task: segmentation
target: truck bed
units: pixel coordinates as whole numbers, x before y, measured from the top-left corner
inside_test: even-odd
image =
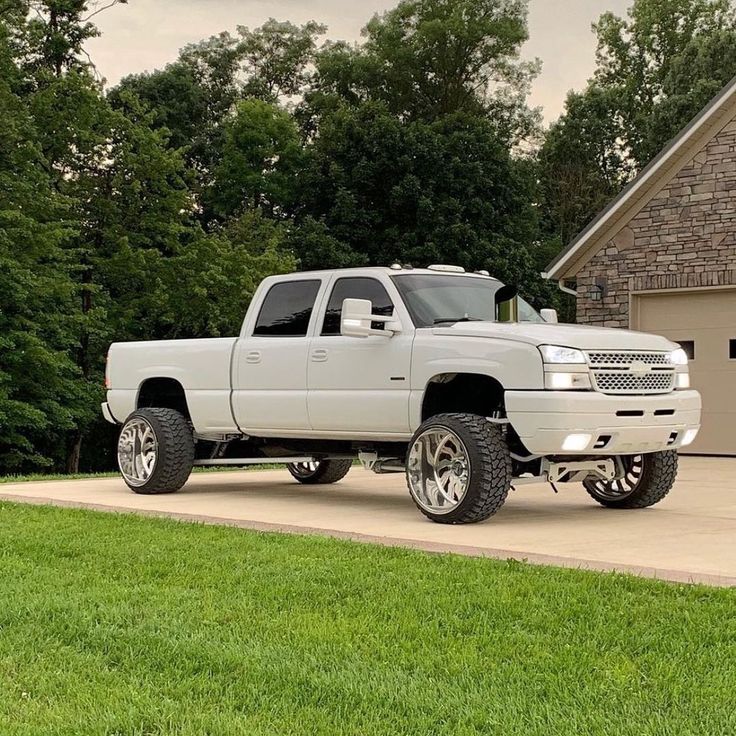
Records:
[[[191,339],[113,343],[108,354],[108,402],[112,413],[117,421],[123,421],[135,408],[139,387],[148,379],[174,379],[184,388],[192,421],[198,431],[218,433],[237,431],[230,406],[231,386],[230,370],[232,353],[237,337],[225,338]]]

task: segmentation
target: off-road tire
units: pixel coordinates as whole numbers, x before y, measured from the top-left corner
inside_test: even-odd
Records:
[[[500,427],[491,423],[482,416],[464,413],[445,413],[430,417],[416,431],[407,451],[407,481],[412,499],[419,510],[432,521],[445,524],[466,524],[484,521],[495,514],[505,503],[512,481],[512,464],[509,449]],[[412,446],[418,437],[433,427],[447,428],[460,438],[467,450],[470,468],[469,484],[464,497],[457,507],[448,513],[435,513],[422,507],[414,496],[409,483],[409,455]]]
[[[307,485],[318,484],[329,484],[337,482],[344,478],[350,470],[352,466],[352,460],[328,459],[318,461],[317,468],[310,474],[298,473],[290,464],[286,467],[297,482]]]
[[[582,483],[589,495],[601,505],[612,508],[629,509],[650,507],[665,498],[671,489],[676,479],[678,466],[678,456],[675,450],[643,454],[643,468],[640,477],[631,492],[619,499],[610,498],[600,495],[596,488],[596,481],[587,480]]]
[[[138,409],[129,416],[126,423],[136,416],[143,417],[152,427],[158,444],[156,463],[150,477],[143,485],[137,486],[128,485],[136,494],[149,495],[172,493],[178,491],[187,481],[192,471],[195,455],[195,446],[192,427],[186,417],[174,409],[155,407]]]

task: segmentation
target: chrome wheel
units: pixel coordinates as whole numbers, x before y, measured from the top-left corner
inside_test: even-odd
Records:
[[[447,428],[436,427],[427,429],[414,440],[408,455],[407,474],[410,492],[419,506],[435,514],[446,514],[456,509],[466,496],[470,483],[470,463],[466,447],[457,435]]]
[[[143,486],[150,478],[155,468],[158,454],[158,443],[153,429],[150,423],[142,417],[136,416],[124,425],[119,438],[117,452],[118,463],[121,473],[128,484],[133,487]]]
[[[289,463],[288,467],[294,476],[305,478],[312,476],[318,469],[320,464],[318,461],[305,461],[303,462]]]
[[[636,491],[643,476],[645,460],[643,455],[623,456],[621,460],[624,471],[623,476],[609,481],[597,480],[588,480],[584,483],[588,489],[605,500],[614,501],[625,499]]]

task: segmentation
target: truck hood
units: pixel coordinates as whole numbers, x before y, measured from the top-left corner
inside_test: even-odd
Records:
[[[678,346],[666,338],[646,333],[628,330],[578,325],[542,323],[503,323],[480,321],[476,322],[459,322],[432,328],[434,334],[445,336],[492,338],[520,342],[537,346],[549,344],[588,350],[642,350],[661,351],[674,350]]]

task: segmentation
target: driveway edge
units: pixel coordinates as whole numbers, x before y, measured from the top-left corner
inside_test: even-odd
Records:
[[[568,557],[496,548],[490,548],[375,535],[321,528],[236,519],[195,514],[131,508],[120,506],[72,501],[36,496],[22,496],[0,492],[0,501],[128,514],[158,518],[171,518],[182,521],[240,528],[254,531],[323,536],[345,540],[419,550],[431,553],[449,553],[467,556],[506,560],[573,569],[626,573],[645,578],[685,584],[700,584],[717,587],[736,587],[736,577],[661,568],[612,563],[582,558]]]

